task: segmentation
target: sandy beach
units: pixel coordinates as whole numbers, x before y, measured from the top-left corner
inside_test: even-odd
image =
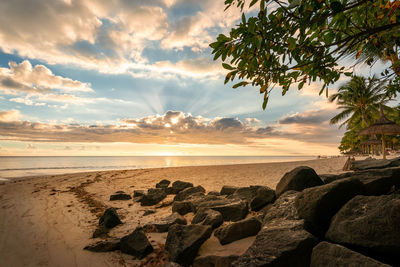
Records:
[[[107,207],[115,207],[124,223],[110,231],[110,236],[121,237],[130,233],[139,225],[143,225],[156,219],[165,217],[171,213],[171,206],[159,208],[153,216],[142,216],[143,212],[151,207],[142,207],[134,201],[109,201],[110,195],[119,190],[132,194],[133,190],[154,187],[156,183],[163,179],[172,181],[181,180],[191,182],[195,185],[201,185],[208,191],[219,191],[223,185],[243,186],[256,185],[264,185],[274,189],[280,178],[287,172],[298,166],[310,166],[319,174],[340,173],[347,157],[333,158],[307,161],[217,166],[180,167],[82,173],[27,178],[0,184],[0,266],[133,266],[141,264],[130,256],[120,252],[96,253],[86,251],[82,248],[96,240],[91,237],[98,223],[98,218]],[[251,243],[254,237],[247,238],[222,247],[213,236],[203,245],[198,253],[202,255],[213,252],[222,254],[229,250],[237,253],[244,252]],[[161,234],[150,234],[149,238],[155,248],[165,241],[166,233]],[[192,214],[185,215],[189,221]],[[163,201],[168,202],[172,195]]]

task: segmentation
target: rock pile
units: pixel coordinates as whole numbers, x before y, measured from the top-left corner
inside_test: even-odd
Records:
[[[135,191],[135,200],[140,201],[141,205],[155,205],[169,194],[175,194],[171,215],[163,219],[137,229],[131,234],[120,239],[107,239],[84,248],[93,251],[110,251],[119,249],[140,259],[152,252],[153,248],[148,241],[145,233],[152,229],[158,232],[168,232],[165,245],[170,261],[164,266],[233,266],[237,267],[254,266],[400,266],[400,167],[394,167],[400,159],[382,163],[370,160],[354,165],[363,170],[336,175],[317,175],[314,170],[308,167],[299,167],[284,175],[277,186],[276,191],[264,186],[234,187],[225,185],[220,191],[207,194],[203,187],[177,180],[169,187],[170,181],[164,180],[146,192]],[[255,240],[243,254],[210,255],[196,257],[200,248],[213,234],[222,246],[250,236],[255,236]],[[115,209],[108,209],[103,216],[100,224],[105,226],[118,225]],[[187,220],[182,216],[191,212],[195,215],[192,220]]]

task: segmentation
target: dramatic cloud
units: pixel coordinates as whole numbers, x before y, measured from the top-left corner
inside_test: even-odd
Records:
[[[21,116],[19,111],[17,110],[11,110],[9,111],[0,111],[0,122],[6,122],[17,121],[20,117]]]
[[[320,124],[328,121],[334,116],[337,111],[329,110],[330,109],[327,109],[323,110],[315,110],[307,111],[303,113],[296,113],[292,115],[289,115],[285,117],[280,119],[279,122],[281,124],[293,124],[314,125],[320,125]]]
[[[303,142],[332,144],[337,141],[329,126],[325,124],[321,126],[314,125],[310,126],[307,119],[305,124],[297,121],[291,128],[281,129],[281,125],[277,125],[262,127],[252,127],[247,123],[235,118],[206,118],[199,116],[195,117],[178,111],[169,111],[162,115],[156,115],[135,119],[125,119],[113,125],[91,125],[69,124],[55,124],[21,121],[8,121],[0,123],[0,136],[11,138],[21,141],[60,142],[122,142],[150,144],[232,144],[247,145],[265,143],[271,138],[284,140],[289,139]]]

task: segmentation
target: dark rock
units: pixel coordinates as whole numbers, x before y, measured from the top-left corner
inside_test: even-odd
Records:
[[[145,191],[146,190],[134,190],[134,196],[133,194],[134,198],[138,197],[142,197],[146,194]]]
[[[149,206],[157,204],[165,198],[167,194],[165,193],[164,189],[156,188],[158,189],[153,188],[151,189],[149,189],[147,194],[143,196],[141,200],[140,199],[141,206]]]
[[[213,229],[209,226],[197,225],[186,225],[188,226],[174,224],[169,229],[166,242],[165,247],[169,255],[169,259],[180,264],[184,266],[188,266],[192,263],[194,258],[195,258],[200,247],[211,235]]]
[[[258,211],[265,206],[270,203],[273,203],[275,199],[275,191],[267,187],[260,187],[256,192],[256,193],[255,197],[251,200],[250,204],[251,210],[256,211]]]
[[[99,225],[98,228],[96,228],[92,235],[92,238],[105,237],[107,237],[110,230],[111,229],[107,228],[103,225]]]
[[[364,160],[354,161],[351,162],[351,169],[356,171],[374,169],[380,169],[392,167],[396,167],[400,166],[400,157],[396,157],[398,158],[390,159],[378,159],[368,158]]]
[[[209,208],[219,212],[222,214],[224,221],[237,221],[242,219],[245,218],[248,213],[248,206],[247,202],[239,200],[238,200],[230,202],[231,201],[227,201],[227,203],[223,204],[216,205],[211,203],[204,202],[199,204],[198,208]]]
[[[167,232],[171,225],[178,224],[186,225],[187,223],[186,219],[177,213],[175,212],[173,213],[165,218],[164,218],[157,222],[149,225],[153,226],[157,231],[158,232]]]
[[[400,188],[400,167],[394,167],[392,168],[371,170],[356,172],[351,175],[352,178],[358,179],[364,184],[365,190],[365,195],[380,195],[389,193],[392,189],[393,186],[396,189]]]
[[[311,267],[318,267],[323,266],[327,267],[346,266],[352,266],[357,267],[361,266],[368,267],[388,267],[391,265],[386,265],[371,258],[351,250],[345,247],[339,245],[326,242],[320,242],[313,250],[311,260]]]
[[[122,191],[119,191],[114,194],[110,196],[110,201],[121,200],[130,200],[132,197],[128,194],[126,194],[126,193]]]
[[[167,200],[169,201],[164,201],[156,205],[155,208],[159,209],[164,207],[171,206],[173,204],[173,200]]]
[[[251,186],[247,187],[243,187],[239,188],[232,194],[227,196],[228,199],[239,199],[247,201],[249,203],[250,203],[252,199],[256,196],[257,192],[258,189],[262,187],[260,186]]]
[[[313,248],[318,242],[317,238],[312,235],[303,229],[304,226],[302,220],[289,220],[279,219],[270,222],[263,226],[262,230],[258,233],[254,242],[247,250],[245,253],[232,263],[232,266],[236,267],[259,266],[280,266],[284,267],[289,266],[309,266],[311,253]]]
[[[120,244],[120,248],[121,252],[132,255],[139,259],[142,259],[153,251],[153,248],[147,238],[145,234],[141,228],[138,228],[130,234],[122,238],[121,239]]]
[[[172,205],[172,212],[176,212],[180,214],[180,215],[184,215],[190,212],[194,212],[195,210],[195,208],[191,202],[187,201],[174,201]]]
[[[221,244],[224,245],[235,241],[241,239],[251,236],[256,235],[260,231],[261,227],[261,221],[255,217],[250,218],[241,220],[219,228],[215,231],[214,236],[217,237]]]
[[[301,166],[296,168],[289,172],[284,175],[279,182],[276,187],[276,195],[279,196],[286,191],[290,190],[301,191],[307,188],[316,186],[324,184],[323,182],[313,169],[305,166]]]
[[[300,220],[295,204],[296,199],[300,192],[294,191],[287,191],[281,195],[276,201],[265,210],[266,213],[263,220],[263,224],[266,224],[272,221],[277,220]]]
[[[143,216],[146,216],[156,213],[156,210],[146,210],[143,214]]]
[[[108,252],[118,250],[120,249],[120,240],[118,239],[107,239],[109,240],[100,241],[93,244],[91,244],[85,247],[84,249],[87,250],[94,252]]]
[[[217,211],[210,209],[200,208],[196,213],[191,223],[193,224],[210,225],[214,229],[220,226],[223,222],[223,217],[221,213]]]
[[[158,183],[156,184],[156,188],[167,188],[171,182],[168,180],[164,179],[162,180]]]
[[[176,194],[185,189],[189,187],[193,187],[193,184],[188,182],[181,181],[177,180],[179,181],[175,181],[172,185],[171,190],[172,190],[172,194]]]
[[[115,208],[108,208],[100,218],[99,221],[99,225],[102,225],[107,228],[110,229],[122,223],[117,213]]]
[[[230,195],[234,193],[237,189],[239,189],[238,187],[232,186],[226,186],[226,185],[222,187],[220,193],[220,195]]]
[[[193,263],[193,267],[231,267],[232,262],[236,260],[239,256],[238,255],[220,256],[212,255],[208,255],[210,256],[201,256],[196,258]]]
[[[319,176],[324,183],[327,184],[341,179],[348,178],[353,174],[355,173],[351,172],[346,172],[348,173],[336,174],[320,174]]]
[[[361,248],[372,253],[380,255],[385,258],[389,262],[397,262],[399,265],[400,237],[400,195],[396,194],[377,196],[356,196],[341,208],[340,210],[333,218],[328,231],[326,234],[326,238],[336,243],[345,244]]]
[[[346,179],[340,180],[328,184],[306,189],[300,193],[296,200],[295,204],[300,217],[305,220],[305,225],[306,229],[315,235],[319,236],[323,236],[328,229],[331,219],[335,214],[344,204],[355,196],[363,193],[363,185],[359,180],[350,178]]]
[[[211,195],[218,196],[220,195],[220,193],[216,191],[211,191],[207,193],[207,195]]]
[[[196,194],[194,193],[199,193],[203,194],[205,193],[205,189],[201,186],[197,186],[195,187],[190,187],[186,188],[181,191],[174,197],[174,201],[180,201],[184,200],[190,196],[191,195]]]

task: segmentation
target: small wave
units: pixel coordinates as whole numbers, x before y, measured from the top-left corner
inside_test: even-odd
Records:
[[[0,169],[0,171],[20,171],[39,170],[50,170],[54,169],[54,170],[73,169],[113,169],[130,168],[134,169],[139,167],[136,165],[130,165],[128,166],[85,166],[57,167],[38,167],[32,168],[34,167],[28,168],[16,168]]]

